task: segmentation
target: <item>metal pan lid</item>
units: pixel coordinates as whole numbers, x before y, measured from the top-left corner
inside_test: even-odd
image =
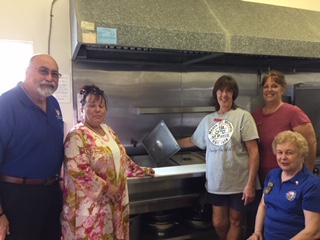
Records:
[[[161,165],[161,163],[162,163],[168,159],[181,149],[179,145],[168,128],[163,120],[161,120],[159,124],[142,140],[142,143],[148,153],[157,166]]]

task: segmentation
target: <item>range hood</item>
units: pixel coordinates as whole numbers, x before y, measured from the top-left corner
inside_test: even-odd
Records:
[[[100,0],[70,0],[73,61],[120,63],[125,64],[168,65],[192,65],[205,66],[216,65],[235,66],[254,69],[279,68],[303,71],[320,71],[320,12],[246,2],[239,0]],[[113,39],[103,38],[108,34],[114,34]]]

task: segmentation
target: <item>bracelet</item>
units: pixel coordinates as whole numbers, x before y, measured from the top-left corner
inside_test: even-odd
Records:
[[[150,169],[147,167],[145,167],[144,170],[145,174],[148,175],[150,174]]]

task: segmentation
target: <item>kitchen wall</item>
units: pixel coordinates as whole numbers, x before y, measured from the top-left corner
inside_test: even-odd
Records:
[[[139,143],[137,148],[132,147],[131,140],[134,139],[140,143],[153,128],[163,119],[175,137],[178,138],[191,135],[198,124],[207,112],[199,111],[199,107],[204,107],[213,106],[212,89],[215,80],[219,78],[222,74],[232,74],[241,86],[241,105],[248,105],[249,102],[247,96],[257,96],[257,77],[255,73],[239,72],[211,72],[206,69],[200,71],[186,71],[182,70],[170,71],[165,71],[153,68],[153,70],[142,70],[138,68],[130,70],[122,71],[120,65],[112,65],[100,63],[73,63],[74,89],[75,96],[83,84],[95,84],[105,91],[108,97],[108,111],[106,121],[117,133],[129,152],[140,152]],[[195,107],[192,111],[184,112],[185,107]],[[171,108],[181,108],[172,114]],[[77,99],[75,97],[74,102],[78,103]],[[77,103],[75,108],[80,107]]]
[[[162,119],[163,119],[176,139],[191,135],[198,124],[207,112],[197,112],[198,107],[213,106],[212,95],[212,88],[215,80],[224,74],[230,74],[236,79],[239,85],[240,91],[239,97],[236,101],[239,106],[249,111],[251,111],[262,105],[261,90],[259,86],[261,76],[257,71],[241,70],[236,70],[226,67],[223,69],[219,69],[212,67],[201,68],[193,66],[183,67],[178,70],[172,70],[168,71],[158,70],[154,66],[149,70],[138,66],[134,67],[130,70],[122,71],[123,66],[119,64],[97,63],[82,63],[75,62],[73,66],[74,94],[75,108],[78,108],[76,94],[83,84],[95,84],[105,91],[108,97],[108,110],[106,122],[117,132],[128,151],[131,155],[141,154],[143,150],[142,141]],[[293,98],[293,84],[303,82],[317,81],[320,82],[320,73],[296,73],[292,72],[286,72],[286,78],[289,85],[285,94]],[[195,107],[193,112],[184,112],[183,107]],[[181,107],[181,112],[170,113],[170,109]],[[137,140],[138,144],[136,148],[132,145],[132,139]]]
[[[34,53],[48,53],[48,38],[49,32],[50,10],[52,1],[36,0],[0,0],[0,39],[31,41],[33,42]],[[51,55],[55,58],[59,65],[60,72],[70,80],[70,90],[72,88],[71,54],[69,12],[69,1],[65,0],[56,0],[54,4],[53,11],[51,39],[50,50]],[[60,103],[62,110],[65,123],[65,127],[68,131],[73,125],[73,109],[72,96],[70,100],[62,103]],[[19,52],[12,52],[19,58]]]

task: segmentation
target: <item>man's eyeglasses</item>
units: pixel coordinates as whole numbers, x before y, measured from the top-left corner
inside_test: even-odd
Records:
[[[51,72],[51,76],[56,79],[59,79],[62,75],[57,71],[48,69],[47,67],[40,67],[36,68],[34,67],[30,67],[32,68],[36,70],[37,70],[38,73],[44,76],[48,76]]]

